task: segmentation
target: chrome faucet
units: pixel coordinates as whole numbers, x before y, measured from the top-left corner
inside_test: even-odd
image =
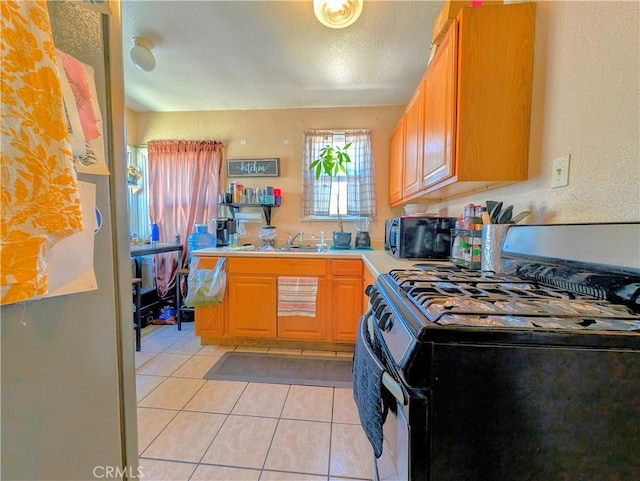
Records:
[[[288,234],[288,238],[287,243],[288,246],[293,246],[296,239],[299,238],[299,244],[303,242],[304,238],[304,234],[301,230],[301,232],[299,232],[293,236],[290,234]]]

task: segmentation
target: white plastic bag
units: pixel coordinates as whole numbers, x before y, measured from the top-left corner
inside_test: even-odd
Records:
[[[225,271],[226,261],[225,257],[219,258],[214,269],[198,269],[199,256],[193,256],[191,262],[188,278],[188,291],[184,302],[186,306],[191,307],[214,305],[221,303],[223,300],[226,287],[226,275]]]

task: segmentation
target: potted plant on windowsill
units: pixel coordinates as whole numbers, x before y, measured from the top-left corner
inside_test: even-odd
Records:
[[[326,145],[320,152],[318,158],[311,162],[309,169],[314,172],[316,180],[324,173],[333,180],[341,173],[347,174],[347,164],[351,162],[351,158],[347,152],[352,143],[347,143],[342,147]],[[342,215],[340,211],[340,189],[338,189],[336,194],[337,200],[337,205],[338,231],[333,231],[333,242],[335,247],[342,248],[350,248],[352,232],[344,232],[344,228]]]

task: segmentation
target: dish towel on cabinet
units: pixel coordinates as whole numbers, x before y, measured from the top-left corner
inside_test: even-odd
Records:
[[[315,317],[316,311],[317,283],[317,278],[307,277],[278,277],[278,316],[300,316]]]

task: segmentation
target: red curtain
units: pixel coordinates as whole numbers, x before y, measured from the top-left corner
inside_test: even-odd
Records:
[[[217,202],[219,181],[224,147],[220,141],[189,141],[164,140],[148,142],[149,176],[149,203],[150,221],[159,224],[160,242],[173,242],[177,233],[184,245],[184,254],[180,262],[180,268],[185,264],[187,253],[187,237],[194,231],[194,224],[209,224],[209,232],[213,232],[213,220],[217,215]],[[174,255],[168,254],[155,255],[156,284],[158,295],[164,297],[175,285],[175,272],[178,267]]]

